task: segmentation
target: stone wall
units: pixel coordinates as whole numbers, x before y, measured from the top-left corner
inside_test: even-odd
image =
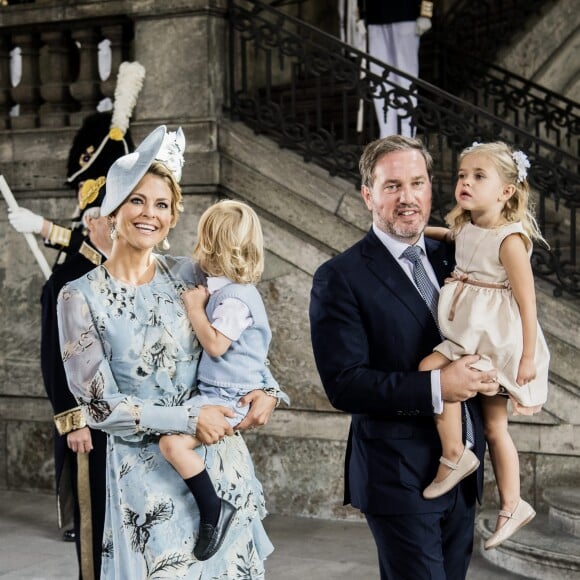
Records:
[[[580,60],[577,56],[580,52],[580,17],[576,0],[559,0],[549,3],[548,7],[538,19],[534,26],[523,28],[518,36],[508,45],[500,56],[498,64],[511,71],[516,71],[522,76],[570,99],[580,102]]]
[[[266,270],[260,286],[271,321],[273,332],[271,359],[273,372],[292,399],[291,407],[277,410],[267,427],[246,436],[266,492],[269,511],[309,516],[339,518],[360,518],[354,510],[342,507],[342,464],[349,418],[330,408],[315,369],[310,343],[307,311],[312,274],[319,263],[356,241],[369,226],[369,217],[356,188],[257,135],[248,129],[223,118],[222,106],[227,94],[224,77],[226,66],[225,0],[171,0],[161,3],[138,0],[131,2],[45,2],[38,6],[24,5],[18,15],[35,13],[37,19],[72,19],[101,14],[106,18],[112,8],[121,6],[134,22],[133,56],[146,67],[147,75],[131,127],[137,143],[157,124],[166,123],[172,130],[181,124],[187,138],[186,163],[182,178],[185,212],[171,236],[172,254],[188,254],[193,246],[196,222],[204,209],[222,195],[236,196],[253,204],[261,216],[267,249]],[[42,386],[39,361],[39,299],[43,278],[22,237],[10,228],[4,212],[0,210],[0,320],[0,489],[53,489],[52,414]],[[0,133],[0,167],[22,205],[53,220],[72,214],[75,203],[62,183],[68,149],[75,132],[74,126],[55,129],[13,130]],[[524,481],[538,490],[560,478],[574,481],[579,452],[573,443],[578,428],[555,409],[544,425],[519,425]],[[4,26],[16,12],[0,12],[0,26]],[[493,500],[494,488],[488,469],[487,494]],[[327,5],[319,11],[313,18],[329,18]],[[51,250],[43,250],[50,264],[55,257]],[[556,440],[542,446],[541,439]],[[565,398],[560,407],[570,406]],[[569,315],[558,313],[560,321]],[[543,307],[552,310],[549,300]]]

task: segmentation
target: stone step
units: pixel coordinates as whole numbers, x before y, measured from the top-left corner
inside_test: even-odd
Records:
[[[568,391],[580,391],[580,378],[577,371],[578,367],[577,362],[580,349],[574,345],[570,343],[570,335],[575,333],[570,330],[577,327],[572,326],[572,321],[570,321],[570,325],[567,330],[557,335],[556,335],[544,329],[544,333],[550,353],[550,375],[557,375],[551,377],[555,383],[559,377],[569,384]],[[579,407],[570,408],[571,414],[570,419],[574,422],[579,422],[580,416],[578,413]],[[542,318],[540,322],[542,325]]]
[[[563,422],[569,423],[575,425],[580,423],[580,387],[575,384],[571,383],[557,374],[556,370],[552,368],[553,359],[550,366],[550,373],[548,379],[548,398],[542,409],[541,413],[529,416],[514,416],[510,419],[515,422],[528,423],[550,423],[557,424]]]
[[[483,550],[483,543],[494,531],[497,513],[490,511],[484,511],[478,518],[476,526],[478,535],[481,539],[480,552],[484,558],[495,565],[530,579],[551,580],[565,580],[580,579],[580,553],[578,539],[572,535],[550,528],[548,516],[543,514],[538,514],[534,520],[497,548],[487,551]]]
[[[580,489],[571,487],[546,489],[543,494],[544,499],[549,505],[549,523],[551,528],[571,535],[580,538]],[[577,551],[580,552],[580,542],[577,542]]]
[[[580,387],[577,383],[579,379],[576,372],[575,382],[573,383],[557,375],[558,368],[554,368],[549,378],[548,400],[546,403],[545,408],[556,416],[560,421],[575,425],[580,425]],[[578,360],[578,351],[574,350],[571,354],[574,360]]]
[[[580,299],[565,295],[555,298],[553,294],[553,287],[547,282],[536,278],[536,296],[538,316],[544,331],[564,340],[573,348],[580,351],[580,334],[577,330],[580,326]],[[576,333],[571,330],[576,329]]]
[[[551,356],[550,365],[551,382],[546,407],[550,410],[557,409],[556,416],[563,421],[577,425],[580,421],[580,378],[577,371],[577,362],[580,351],[580,333],[576,331],[580,326],[580,300],[566,296],[554,297],[552,287],[544,281],[536,279],[536,295],[538,318],[544,332]]]
[[[510,432],[519,452],[533,453],[580,457],[580,448],[577,443],[580,437],[580,426],[578,422],[580,415],[580,388],[567,382],[551,373],[549,383],[548,400],[540,413],[530,416],[509,416]]]
[[[265,213],[280,230],[284,230],[300,244],[312,245],[324,253],[317,262],[308,264],[304,269],[312,274],[318,264],[337,251],[342,251],[360,239],[365,233],[357,224],[356,210],[347,209],[360,207],[363,214],[363,203],[353,185],[339,178],[332,177],[325,171],[313,164],[305,164],[301,158],[293,152],[281,149],[270,139],[254,133],[242,124],[227,122],[220,130],[220,149],[222,153],[221,168],[221,182],[227,189]],[[302,266],[302,258],[299,253],[292,262],[297,266]],[[284,248],[280,247],[283,259],[292,259]],[[238,145],[240,141],[249,144],[243,148]]]

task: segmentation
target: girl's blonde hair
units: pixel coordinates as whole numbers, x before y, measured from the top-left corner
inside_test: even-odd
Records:
[[[501,178],[505,183],[514,185],[516,191],[506,202],[502,210],[502,214],[507,223],[511,223],[520,221],[525,231],[531,239],[540,241],[547,245],[547,243],[543,237],[533,213],[533,206],[530,196],[530,188],[526,177],[522,176],[514,155],[514,150],[505,143],[500,141],[488,143],[475,143],[461,152],[459,159],[459,165],[466,156],[475,153],[487,156],[494,164]],[[465,210],[457,204],[445,217],[446,222],[455,234],[466,223],[471,220],[470,210]],[[527,174],[524,168],[523,173]]]
[[[264,257],[263,236],[260,221],[254,210],[246,204],[238,201],[230,200],[223,200],[209,207],[202,215],[199,222],[197,239],[193,252],[193,256],[198,262],[204,272],[212,276],[226,276],[234,282],[242,284],[256,283],[260,280],[264,267]]]

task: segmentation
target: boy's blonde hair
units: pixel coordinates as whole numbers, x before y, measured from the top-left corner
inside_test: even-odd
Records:
[[[234,282],[242,284],[256,283],[260,280],[264,267],[264,257],[263,236],[260,221],[254,210],[246,204],[235,200],[223,200],[209,207],[202,215],[199,222],[197,239],[193,252],[193,256],[198,262],[204,272],[212,276],[226,276]]]
[[[487,156],[495,166],[502,180],[506,184],[514,185],[516,191],[505,203],[502,214],[507,223],[511,223],[520,221],[525,231],[531,239],[540,241],[547,245],[541,233],[533,213],[533,206],[530,196],[530,189],[527,178],[519,176],[519,169],[514,156],[514,150],[505,143],[499,141],[487,143],[475,143],[461,152],[459,159],[459,165],[466,156],[475,153]],[[463,225],[471,220],[470,210],[463,210],[458,204],[446,215],[445,219],[450,228],[456,233]]]

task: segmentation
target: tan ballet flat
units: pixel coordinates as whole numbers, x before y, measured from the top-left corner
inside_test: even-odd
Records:
[[[500,528],[490,536],[484,544],[484,549],[489,550],[495,548],[513,535],[517,531],[531,521],[535,517],[536,513],[532,506],[521,499],[512,513],[505,510],[500,510],[498,515],[508,518],[508,521]]]
[[[471,450],[466,447],[458,462],[454,463],[444,457],[440,457],[439,462],[452,470],[442,481],[438,482],[433,481],[423,492],[424,499],[434,499],[443,495],[452,489],[463,479],[475,471],[479,466],[480,462],[476,455]]]

